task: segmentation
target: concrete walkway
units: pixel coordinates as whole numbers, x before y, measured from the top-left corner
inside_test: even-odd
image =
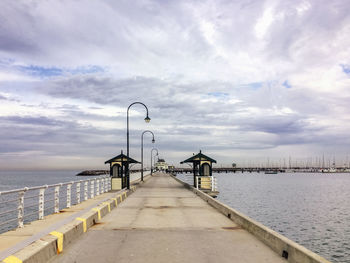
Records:
[[[108,192],[82,202],[69,208],[61,210],[60,213],[47,215],[43,220],[38,220],[25,224],[24,228],[19,228],[0,234],[0,261],[32,243],[37,240],[60,227],[72,221],[77,217],[91,210],[91,208],[95,207],[102,202],[108,200],[116,195],[116,191],[112,192]],[[130,177],[132,184],[137,184],[140,180],[141,173],[132,173]],[[145,172],[144,177],[146,178],[150,176],[149,172]]]
[[[61,254],[54,257],[50,262],[130,262],[225,262],[249,262],[253,263],[260,262],[287,262],[246,231],[242,229],[230,220],[172,178],[164,174],[157,174],[146,182],[139,189],[93,227],[78,240],[63,250]]]

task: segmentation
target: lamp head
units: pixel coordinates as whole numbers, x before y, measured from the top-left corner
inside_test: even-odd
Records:
[[[151,119],[150,119],[148,115],[146,115],[148,116],[144,119],[146,123],[149,123]]]
[[[152,139],[152,143],[155,143],[155,139]]]

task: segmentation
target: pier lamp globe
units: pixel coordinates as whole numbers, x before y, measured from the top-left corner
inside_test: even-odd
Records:
[[[155,139],[152,139],[152,143],[155,143]]]
[[[149,123],[151,119],[150,119],[148,115],[146,115],[148,116],[144,119],[146,123]]]

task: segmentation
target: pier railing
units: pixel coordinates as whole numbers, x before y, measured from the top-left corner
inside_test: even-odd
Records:
[[[62,209],[71,207],[73,205],[77,204],[111,190],[111,181],[109,176],[105,176],[103,177],[93,178],[85,180],[74,181],[49,185],[30,187],[0,192],[0,233],[18,227],[23,227],[25,223],[44,218],[44,216],[54,213],[59,213]]]

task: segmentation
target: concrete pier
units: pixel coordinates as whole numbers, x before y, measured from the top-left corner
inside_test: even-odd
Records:
[[[61,254],[54,257],[50,262],[153,262],[236,262],[249,263],[263,262],[270,263],[287,261],[250,233],[243,229],[184,186],[166,174],[157,173],[143,184],[139,189],[93,226],[83,235],[63,250]]]

